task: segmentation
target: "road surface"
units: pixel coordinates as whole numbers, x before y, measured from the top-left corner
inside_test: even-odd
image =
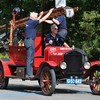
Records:
[[[55,93],[51,96],[45,96],[43,95],[41,90],[39,86],[37,81],[32,81],[26,80],[28,81],[23,81],[19,79],[10,79],[8,87],[6,90],[0,90],[0,100],[100,100],[100,96],[94,95],[91,94],[91,91],[88,85],[81,84],[79,85],[72,85],[60,84],[56,86],[56,88]]]

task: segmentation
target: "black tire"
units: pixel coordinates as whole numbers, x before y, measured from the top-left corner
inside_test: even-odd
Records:
[[[50,96],[54,93],[56,84],[56,78],[55,71],[47,66],[43,68],[41,73],[40,80],[40,86],[42,91],[44,95],[49,96]]]
[[[93,94],[96,95],[100,95],[100,68],[96,68],[92,70],[89,78],[90,82],[91,81],[95,83],[90,84],[90,88]]]
[[[38,79],[38,83],[40,87],[40,79]]]
[[[5,79],[4,77],[4,73],[3,68],[1,62],[0,64],[0,89],[6,89],[8,85],[9,80],[10,79],[6,77]]]

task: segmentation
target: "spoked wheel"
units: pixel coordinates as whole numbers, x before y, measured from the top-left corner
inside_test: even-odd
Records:
[[[100,68],[95,68],[97,69],[92,70],[90,77],[90,81],[92,81],[92,85],[91,83],[90,86],[92,93],[96,95],[100,95]]]
[[[4,89],[7,88],[8,83],[9,79],[10,78],[4,78],[4,74],[1,62],[0,65],[0,89]]]
[[[44,67],[42,70],[40,78],[40,84],[42,91],[44,95],[49,96],[53,94],[55,90],[56,83],[56,79],[55,72],[54,70],[48,67]]]

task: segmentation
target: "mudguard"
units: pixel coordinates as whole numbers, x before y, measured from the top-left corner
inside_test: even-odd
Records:
[[[82,78],[87,78],[90,74],[91,70],[96,67],[100,67],[100,61],[92,61],[91,63],[90,61],[90,66],[91,66],[89,70],[84,71],[84,77]]]
[[[43,62],[49,64],[49,66],[54,67],[58,66],[57,65],[57,63],[53,61],[45,61],[47,62]]]
[[[41,63],[38,71],[36,75],[35,74],[35,78],[39,78],[41,72],[43,67],[48,66],[52,68],[55,68],[57,65],[57,63],[53,61],[45,61]]]
[[[8,65],[12,62],[11,61],[9,58],[1,58],[0,61],[0,63],[3,68],[4,73],[4,77],[9,76],[11,75],[11,71]]]
[[[91,68],[95,66],[99,66],[100,68],[100,61],[92,61],[91,63],[90,61]]]
[[[48,66],[52,68],[53,68],[57,66],[57,63],[53,61],[44,61],[46,62],[42,62],[40,65],[40,69],[44,67],[44,66]]]

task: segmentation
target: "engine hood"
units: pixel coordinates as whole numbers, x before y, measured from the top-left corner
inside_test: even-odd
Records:
[[[64,55],[67,51],[68,52],[72,50],[72,48],[60,47],[46,47],[44,57],[45,55],[45,60],[48,61],[49,59],[49,61],[62,62],[60,61],[64,60]]]

